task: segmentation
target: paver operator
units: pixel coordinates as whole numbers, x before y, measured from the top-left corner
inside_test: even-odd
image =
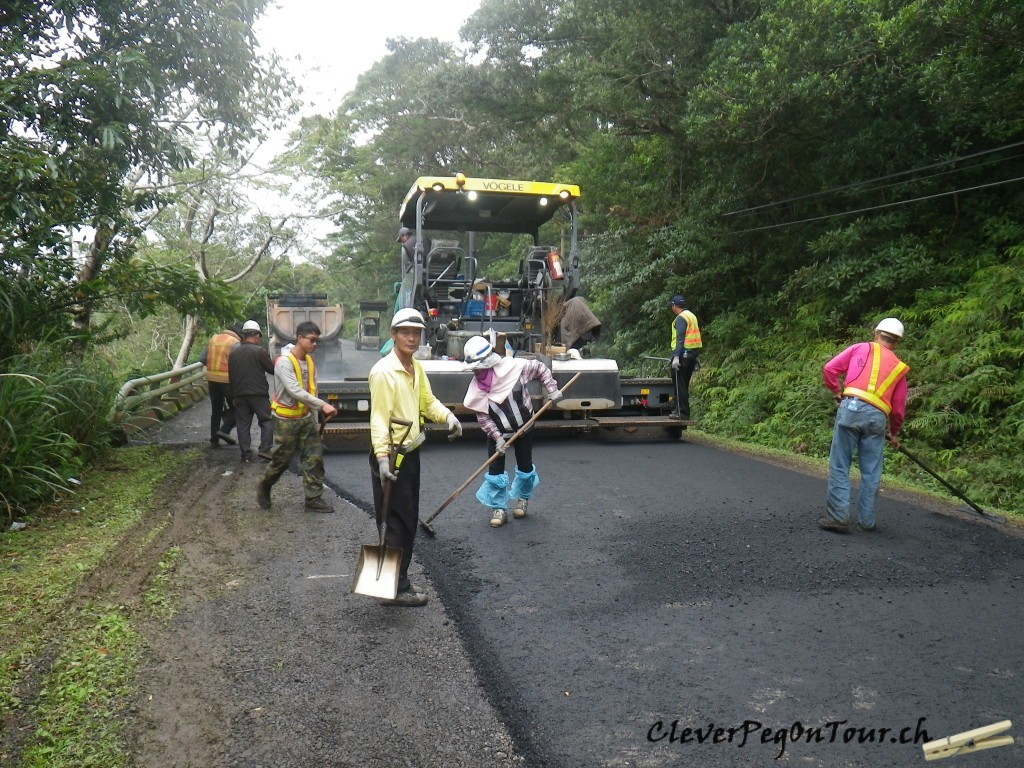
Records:
[[[464,360],[474,373],[463,404],[475,413],[481,427],[487,436],[487,456],[500,454],[490,465],[476,497],[489,511],[491,527],[499,527],[507,521],[507,511],[510,500],[514,501],[513,516],[519,520],[527,515],[528,502],[539,483],[539,476],[532,459],[533,427],[512,443],[516,459],[515,474],[510,486],[505,469],[505,442],[533,416],[533,404],[526,385],[533,380],[539,380],[552,401],[556,402],[563,397],[551,372],[541,361],[498,355],[484,336],[473,336],[464,345]]]
[[[312,355],[318,343],[321,332],[318,326],[310,321],[305,321],[296,326],[296,341],[291,351],[278,357],[274,366],[275,390],[271,406],[274,417],[274,444],[271,461],[264,475],[257,483],[257,502],[262,509],[270,509],[272,487],[287,469],[294,454],[299,453],[303,481],[306,512],[334,512],[333,506],[322,498],[325,473],[317,413],[328,419],[338,411],[333,405],[317,397],[316,369]]]
[[[393,483],[389,496],[385,542],[386,546],[402,548],[402,555],[396,597],[392,600],[380,600],[384,604],[409,607],[426,605],[428,599],[422,588],[410,582],[408,574],[419,516],[420,476],[420,450],[415,447],[424,419],[437,423],[446,423],[452,438],[462,435],[462,427],[457,417],[435,397],[423,368],[413,357],[420,344],[425,325],[423,318],[415,309],[407,308],[394,313],[391,324],[392,350],[374,365],[369,374],[371,451],[369,455],[372,488],[378,526],[383,512],[383,482]],[[390,448],[405,432],[405,428],[391,425],[392,417],[413,423],[404,444],[397,447],[404,454],[400,469],[395,472],[390,460]]]
[[[690,420],[689,383],[698,364],[699,351],[702,347],[701,333],[696,315],[686,308],[686,300],[682,295],[676,294],[669,300],[669,307],[674,315],[671,330],[671,366],[676,392],[676,410],[669,417],[684,420]]]
[[[826,363],[823,368],[823,383],[833,394],[838,404],[829,459],[828,486],[825,515],[818,520],[824,530],[843,533],[849,531],[850,473],[853,452],[857,451],[861,477],[858,498],[858,529],[869,532],[876,528],[875,503],[882,473],[884,446],[887,441],[895,447],[899,446],[898,434],[905,417],[908,366],[897,357],[894,350],[904,335],[904,325],[897,318],[884,318],[875,327],[872,341],[852,345]]]

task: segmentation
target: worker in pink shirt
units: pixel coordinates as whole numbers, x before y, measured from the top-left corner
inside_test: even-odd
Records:
[[[853,453],[857,452],[861,478],[858,499],[857,528],[862,531],[876,530],[875,502],[881,479],[885,441],[899,447],[898,433],[905,417],[908,366],[897,357],[894,350],[904,335],[904,325],[897,318],[885,318],[876,325],[872,341],[851,345],[823,366],[823,383],[833,394],[838,404],[829,459],[828,486],[825,515],[819,519],[820,528],[830,531],[844,533],[849,531],[850,475]]]

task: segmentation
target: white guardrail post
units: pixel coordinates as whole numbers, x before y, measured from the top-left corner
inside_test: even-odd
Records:
[[[108,417],[114,423],[129,422],[141,427],[169,417],[206,395],[204,365],[198,362],[187,366],[162,373],[136,378],[128,381],[120,388]]]

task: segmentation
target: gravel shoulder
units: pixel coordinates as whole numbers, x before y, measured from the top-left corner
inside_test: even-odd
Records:
[[[272,510],[263,512],[255,505],[254,486],[264,465],[239,463],[237,449],[225,446],[205,452],[183,477],[166,485],[156,505],[157,514],[172,513],[156,550],[175,545],[183,549],[176,575],[181,607],[173,619],[144,627],[150,651],[140,675],[133,750],[137,765],[155,768],[184,768],[188,766],[436,766],[483,767],[518,762],[512,740],[478,682],[458,632],[418,562],[414,560],[412,575],[432,596],[428,607],[413,609],[388,608],[348,591],[360,544],[375,542],[377,534],[367,512],[326,491],[337,510],[333,515],[303,512],[300,477],[288,472],[274,489]],[[172,446],[201,444],[207,411],[201,403],[148,435],[146,440]],[[151,562],[119,565],[121,577],[133,567],[148,569]]]

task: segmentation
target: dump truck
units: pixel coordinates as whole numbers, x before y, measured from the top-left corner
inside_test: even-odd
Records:
[[[330,302],[327,294],[315,293],[286,293],[267,296],[267,316],[269,328],[268,349],[272,357],[276,358],[285,346],[296,343],[295,330],[304,321],[313,321],[321,330],[320,341],[313,355],[321,388],[328,382],[340,380],[344,377],[343,368],[342,333],[345,317],[343,305]]]
[[[427,323],[417,355],[438,398],[462,418],[470,416],[461,404],[472,375],[461,361],[464,344],[472,335],[484,335],[507,354],[540,358],[550,367],[560,387],[577,373],[582,374],[563,399],[537,425],[538,429],[565,429],[650,437],[652,429],[677,438],[687,423],[668,418],[674,406],[672,380],[667,377],[631,377],[622,375],[615,360],[585,356],[587,340],[599,335],[600,324],[579,294],[582,263],[579,246],[578,211],[579,187],[573,184],[468,177],[460,173],[450,177],[420,177],[412,185],[399,210],[399,223],[413,235],[399,250],[400,281],[396,283],[395,308],[413,307],[422,313]],[[363,393],[352,390],[331,400],[340,411],[324,432],[328,447],[340,447],[367,431],[368,385]],[[503,262],[505,276],[489,276],[493,263]],[[516,252],[497,254],[488,239]],[[530,392],[539,403],[542,396],[536,381]],[[476,421],[464,418],[470,430]]]
[[[382,344],[381,332],[383,317],[391,307],[387,302],[368,300],[360,300],[358,304],[359,314],[357,320],[356,334],[354,344],[356,351],[364,348],[378,350]]]

